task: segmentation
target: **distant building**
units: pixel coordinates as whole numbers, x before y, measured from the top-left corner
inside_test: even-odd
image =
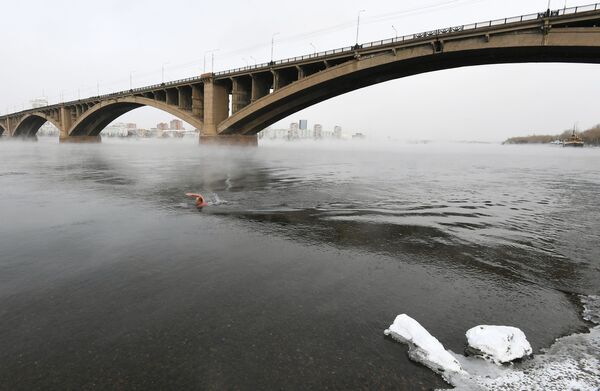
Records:
[[[315,139],[319,139],[323,138],[323,132],[322,125],[320,124],[315,124],[313,130],[313,136]]]
[[[160,122],[162,123],[157,124],[156,129],[161,131],[168,130],[169,128],[169,124]]]
[[[45,122],[39,129],[37,133],[38,136],[58,136],[60,132],[59,129],[49,122]]]
[[[169,129],[172,130],[184,130],[183,123],[184,122],[178,119],[174,119],[170,121],[170,124]]]
[[[139,137],[144,138],[150,137],[151,132],[147,129],[141,129],[139,128],[135,130],[135,136]]]
[[[308,124],[307,120],[305,120],[301,119],[299,122],[299,129],[302,130],[307,130],[308,128]]]
[[[337,124],[334,128],[334,130],[333,134],[336,139],[341,139],[342,137],[342,130],[341,126],[337,126]]]
[[[288,139],[298,139],[299,137],[299,131],[298,133],[299,128],[298,123],[294,123],[296,122],[292,123],[291,122],[290,127],[288,133]]]
[[[101,134],[104,136],[113,137],[127,137],[129,133],[129,131],[128,124],[124,123],[113,123],[102,130]]]
[[[151,128],[148,133],[148,136],[146,137],[151,137],[155,138],[162,137],[165,129],[162,129],[158,127],[156,128]],[[165,123],[157,124],[159,125],[164,125],[165,127],[169,125]]]
[[[164,131],[161,137],[166,138],[183,138],[184,136],[184,132],[180,130],[169,129],[171,130]]]
[[[279,129],[267,128],[259,133],[259,138],[263,138],[272,140],[279,139],[288,139],[290,134],[290,129]]]
[[[128,130],[132,130],[137,129],[137,124],[133,123],[128,123],[127,122],[126,127]]]
[[[39,98],[37,98],[30,101],[31,107],[34,108],[38,108],[48,106],[48,102],[47,98],[43,97]]]
[[[324,129],[322,124],[315,124],[311,130],[307,128],[301,129],[309,124],[307,120],[301,120],[298,122],[292,122],[287,129],[280,129],[266,128],[258,134],[259,139],[272,140],[282,140],[315,139],[332,139],[341,140],[343,137],[341,126],[336,126],[331,130]]]

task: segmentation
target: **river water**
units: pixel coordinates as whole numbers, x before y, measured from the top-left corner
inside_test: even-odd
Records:
[[[59,145],[55,139],[42,138],[37,142],[0,141],[0,388],[8,390],[167,389],[430,389],[447,385],[436,374],[408,359],[406,347],[384,337],[383,332],[400,312],[414,317],[450,350],[463,352],[466,330],[481,323],[517,326],[524,331],[536,352],[552,344],[554,338],[587,330],[576,295],[600,294],[600,207],[600,149],[571,150],[566,148],[469,144],[391,144],[343,143],[267,144],[251,149],[202,148],[192,140],[107,141],[100,144]],[[202,192],[214,204],[198,212],[185,192]]]

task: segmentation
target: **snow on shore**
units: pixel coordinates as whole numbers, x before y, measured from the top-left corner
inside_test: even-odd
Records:
[[[480,325],[472,328],[466,332],[467,342],[470,347],[479,354],[480,353],[486,358],[496,363],[507,363],[528,356],[532,354],[532,349],[523,332],[519,329],[514,327],[498,326],[490,326]]]
[[[423,364],[442,375],[444,379],[459,391],[487,390],[491,391],[524,390],[555,391],[600,391],[600,326],[595,326],[586,334],[575,334],[557,339],[554,344],[532,359],[508,365],[497,365],[477,357],[468,357],[445,350],[440,342],[432,336],[416,321],[406,315],[399,315],[391,326],[385,333],[397,340],[409,345],[409,357]],[[581,297],[584,308],[584,319],[597,324],[600,322],[600,296]],[[527,351],[526,346],[519,335],[517,346]],[[482,339],[479,343],[491,343],[479,334]],[[452,356],[452,361],[447,355]]]
[[[596,326],[589,334],[576,334],[557,339],[555,343],[543,353],[519,365],[508,367],[498,372],[491,368],[486,368],[476,375],[472,373],[469,367],[475,360],[482,361],[475,358],[467,358],[460,360],[464,367],[472,375],[467,379],[458,379],[453,383],[458,391],[483,390],[497,391],[503,390],[576,391],[598,391],[600,387],[600,326]],[[488,366],[499,367],[489,363]]]

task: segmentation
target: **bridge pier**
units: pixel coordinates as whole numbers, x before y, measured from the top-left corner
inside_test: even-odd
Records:
[[[240,77],[236,78],[231,78],[232,84],[232,106],[231,113],[233,114],[237,112],[245,107],[250,104],[252,91],[252,79],[249,77]]]
[[[204,136],[217,136],[217,132],[218,124],[229,117],[229,91],[225,85],[215,82],[213,74],[209,74],[206,78],[203,78],[204,86],[204,104],[203,108],[204,114],[204,122],[201,133]]]
[[[257,135],[221,135],[211,136],[201,135],[199,140],[201,145],[233,146],[245,146],[254,147],[258,146],[258,139]]]
[[[94,136],[71,136],[63,137],[61,131],[61,135],[59,138],[59,143],[101,143],[102,139],[100,135]]]

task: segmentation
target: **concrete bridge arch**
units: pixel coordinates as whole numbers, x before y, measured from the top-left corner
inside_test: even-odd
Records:
[[[148,106],[167,112],[200,129],[200,142],[257,143],[256,134],[268,126],[300,110],[342,94],[387,81],[423,73],[468,66],[512,63],[547,62],[600,63],[600,3],[587,6],[545,12],[435,30],[306,55],[214,73],[62,103],[0,116],[8,135],[33,135],[43,123],[43,118],[54,120],[61,132],[61,140],[84,141],[85,137],[97,138],[100,132],[110,123],[127,112],[139,107]]]
[[[12,135],[18,137],[31,137],[35,136],[37,132],[46,122],[50,122],[55,126],[60,129],[60,123],[54,118],[42,112],[36,112],[25,115],[21,118],[15,127]]]
[[[551,62],[574,63],[600,63],[600,28],[593,28],[575,35],[572,28],[566,35],[556,31],[533,33],[498,35],[491,38],[474,37],[469,40],[464,39],[459,42],[440,42],[437,48],[435,44],[418,46],[401,52],[397,51],[381,52],[363,56],[355,61],[348,61],[295,81],[259,99],[228,117],[218,125],[217,131],[218,135],[253,135],[270,125],[298,111],[331,98],[362,88],[391,80],[429,72],[468,66],[514,63],[547,63]]]
[[[128,112],[135,109],[146,106],[158,109],[168,113],[190,124],[198,129],[202,128],[203,124],[201,120],[194,116],[190,112],[179,109],[172,105],[152,99],[136,96],[131,96],[127,97],[122,97],[100,102],[84,113],[71,124],[67,132],[67,136],[98,136],[103,129],[119,117]]]

